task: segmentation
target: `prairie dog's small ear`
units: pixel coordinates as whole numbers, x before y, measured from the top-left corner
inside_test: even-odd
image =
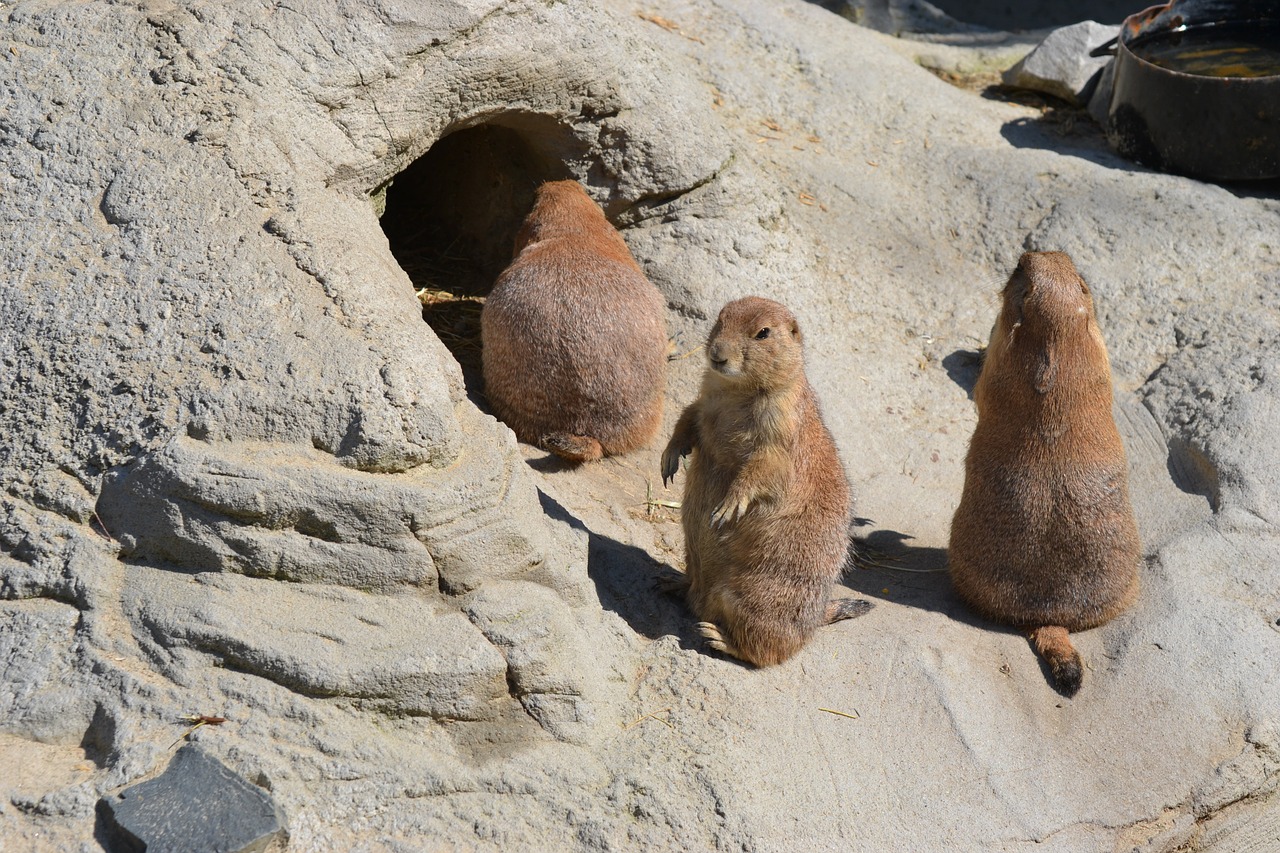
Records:
[[[799,342],[803,342],[803,336],[800,330],[797,322],[793,320],[790,325],[790,333],[793,338]]]
[[[1056,379],[1056,360],[1051,349],[1046,348],[1041,354],[1039,364],[1037,365],[1034,383],[1035,390],[1041,394],[1046,394],[1053,386]]]
[[[1002,312],[1008,312],[1010,326],[1015,328],[1023,323],[1025,318],[1024,307],[1025,300],[1034,291],[1034,282],[1024,269],[1021,261],[1002,290]]]

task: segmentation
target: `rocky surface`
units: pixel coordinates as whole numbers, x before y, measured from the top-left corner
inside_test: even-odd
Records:
[[[0,52],[3,257],[0,480],[0,834],[8,849],[95,849],[106,839],[93,804],[163,769],[191,713],[226,717],[189,738],[280,804],[294,849],[900,849],[972,851],[1237,850],[1279,843],[1275,789],[1280,771],[1280,442],[1280,208],[1274,186],[1226,188],[1154,173],[1117,158],[1093,135],[944,84],[877,35],[805,2],[594,3],[503,0],[403,4],[13,3]],[[583,179],[667,298],[674,341],[667,425],[697,387],[700,342],[723,301],[756,292],[788,303],[807,332],[809,370],[854,486],[870,557],[845,577],[850,590],[880,600],[869,616],[828,629],[788,665],[755,672],[703,651],[684,607],[652,590],[653,574],[680,561],[679,526],[656,474],[658,448],[572,471],[546,459],[480,410],[464,344],[422,322],[403,234],[418,216],[437,230],[427,273],[445,289],[501,245],[521,196],[541,176]],[[1003,280],[1023,249],[1067,250],[1091,285],[1108,342],[1146,560],[1140,604],[1107,626],[1075,638],[1090,669],[1075,700],[1054,694],[1022,636],[972,617],[949,593],[944,549],[974,415],[967,395]]]
[[[1110,56],[1092,57],[1090,52],[1118,36],[1118,28],[1093,21],[1083,21],[1053,31],[1026,56],[1004,72],[1002,79],[1005,85],[1045,92],[1077,106],[1088,105]]]

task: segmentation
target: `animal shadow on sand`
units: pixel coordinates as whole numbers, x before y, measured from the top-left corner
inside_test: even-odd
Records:
[[[594,532],[556,500],[539,489],[538,493],[544,514],[588,535],[588,574],[595,586],[601,606],[619,616],[638,634],[652,640],[675,635],[683,649],[710,653],[694,626],[696,620],[681,596],[663,591],[658,585],[658,578],[674,570],[642,549]],[[574,463],[568,463],[551,454],[547,459],[534,460],[529,463],[535,470],[546,471],[574,467]]]
[[[941,613],[954,620],[985,627],[985,623],[977,619],[954,594],[947,571],[947,551],[943,548],[915,546],[911,544],[913,537],[895,530],[879,529],[851,539],[850,559],[840,580],[844,585],[873,600],[886,601]]]
[[[1026,636],[1025,632],[982,618],[964,604],[954,592],[947,569],[947,551],[943,548],[914,546],[910,543],[913,537],[895,530],[879,529],[851,541],[851,560],[841,580],[845,586],[872,600],[885,601],[939,613],[954,621],[985,631]],[[1045,681],[1052,686],[1055,682],[1047,665],[1027,640],[1028,649],[1038,663]]]
[[[973,391],[982,367],[985,351],[958,349],[943,358],[941,363],[949,378],[967,393],[972,400]]]

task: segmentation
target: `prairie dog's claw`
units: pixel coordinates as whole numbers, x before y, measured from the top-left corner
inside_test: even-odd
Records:
[[[726,522],[733,522],[744,516],[750,507],[752,500],[750,496],[742,496],[735,501],[731,495],[713,511],[711,518],[711,526],[718,529]]]
[[[674,478],[679,468],[680,460],[683,455],[678,451],[672,448],[667,448],[663,453],[661,459],[661,473],[664,487],[666,487]]]

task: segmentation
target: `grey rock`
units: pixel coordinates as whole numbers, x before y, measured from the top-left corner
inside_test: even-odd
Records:
[[[465,599],[464,608],[469,618],[491,643],[503,652],[508,669],[507,680],[526,711],[552,734],[569,741],[590,742],[599,733],[604,722],[613,718],[617,699],[606,663],[593,653],[589,631],[580,626],[571,609],[549,588],[524,581],[488,583]]]
[[[1089,52],[1118,35],[1118,28],[1091,21],[1082,22],[1054,30],[1022,60],[1004,72],[1003,81],[1005,85],[1045,92],[1077,106],[1087,106],[1102,71],[1110,61],[1109,56],[1091,57]]]
[[[240,442],[222,443],[179,438],[105,479],[99,506],[101,518],[121,543],[122,558],[159,561],[187,569],[236,572],[297,582],[341,584],[355,588],[387,591],[405,585],[463,593],[475,587],[484,576],[496,577],[507,571],[538,575],[575,600],[582,600],[581,578],[572,580],[553,535],[535,521],[541,514],[533,484],[522,477],[509,431],[479,413],[463,411],[460,418],[475,443],[464,464],[439,471],[423,465],[394,479],[337,464],[329,453],[290,445]],[[448,502],[433,501],[433,495],[451,494]]]
[[[506,666],[501,655],[461,613],[446,611],[416,595],[381,596],[317,584],[284,585],[221,573],[186,575],[137,567],[129,572],[124,607],[133,622],[150,632],[141,639],[161,654],[163,649],[194,650],[214,657],[218,665],[255,673],[306,695],[356,697],[392,713],[430,716],[451,720],[490,719],[498,715],[499,701],[507,698]]]
[[[1279,641],[1275,352],[1280,350],[1275,199],[1142,170],[1038,111],[953,88],[918,66],[895,41],[794,0],[645,6],[528,0],[325,5],[11,3],[0,53],[1,169],[0,358],[9,381],[0,389],[0,642],[8,680],[0,688],[0,836],[17,849],[76,849],[93,842],[85,801],[157,772],[192,712],[227,717],[188,736],[246,777],[269,784],[298,849],[891,849],[1070,853],[1254,842],[1273,829]],[[437,219],[465,221],[499,255],[520,189],[546,169],[584,181],[667,299],[677,350],[670,365],[667,428],[699,385],[699,346],[723,301],[756,292],[787,302],[805,327],[808,369],[885,567],[854,569],[841,592],[879,599],[868,617],[822,631],[793,663],[756,672],[704,652],[685,606],[652,590],[656,571],[681,559],[678,494],[656,482],[658,447],[576,470],[555,466],[483,413],[459,363],[430,328],[373,205],[384,188],[392,214],[410,166],[448,138],[475,198],[409,196]],[[1110,352],[1134,501],[1147,552],[1138,607],[1075,641],[1090,666],[1080,697],[1065,703],[1051,691],[1023,637],[976,620],[953,600],[941,568],[974,414],[968,391],[1004,278],[1024,249],[1067,250],[1091,285]],[[479,133],[507,131],[538,169],[467,149]],[[990,67],[995,52],[948,46],[955,68]]]
[[[163,773],[151,780],[132,785],[117,794],[101,799],[101,808],[108,831],[115,836],[120,849],[158,853],[257,853],[272,848],[281,849],[288,838],[285,818],[268,794],[240,777],[214,757],[194,745],[181,747]]]
[[[44,817],[56,817],[85,818],[92,814],[98,795],[94,785],[87,782],[51,791],[37,798],[18,796],[11,798],[11,803],[23,812]]]
[[[94,714],[93,698],[80,677],[76,651],[76,627],[81,615],[75,607],[47,599],[0,602],[0,716],[7,732],[40,742],[78,741],[85,733]]]

